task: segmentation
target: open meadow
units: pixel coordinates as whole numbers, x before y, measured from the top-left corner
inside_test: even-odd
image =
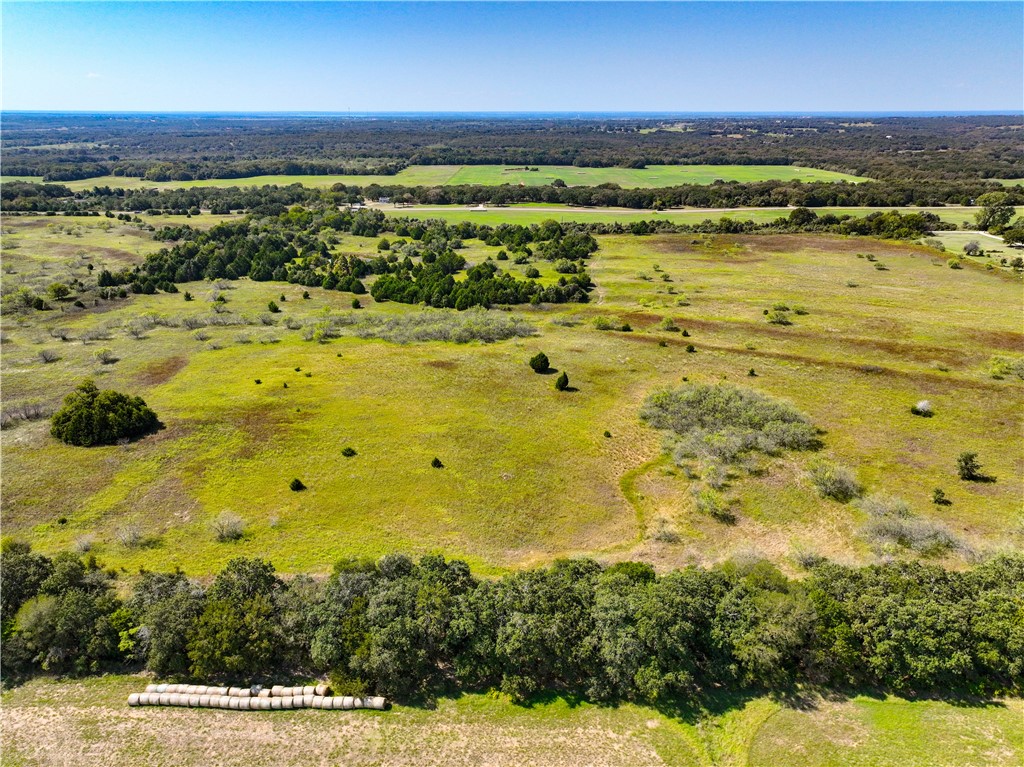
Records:
[[[128,708],[123,701],[149,681],[144,676],[106,676],[71,683],[41,678],[4,695],[3,762],[11,767],[45,767],[75,763],[84,767],[144,761],[149,765],[189,767],[214,763],[231,767],[271,761],[283,767],[348,763],[402,765],[582,765],[612,767],[632,765],[789,767],[837,767],[851,764],[900,767],[1000,767],[1017,764],[1024,755],[1023,706],[1019,699],[996,700],[977,706],[861,695],[833,700],[810,697],[793,707],[765,697],[721,701],[710,711],[658,709],[632,704],[604,707],[554,696],[522,708],[498,696],[471,694],[439,700],[434,709],[398,706],[388,712],[297,711],[264,713],[156,708]]]
[[[74,191],[90,189],[96,186],[109,186],[129,189],[146,188],[161,189],[211,186],[222,187],[302,184],[306,186],[326,188],[338,183],[355,186],[367,186],[373,184],[415,186],[494,185],[505,184],[535,186],[549,185],[558,178],[570,186],[614,183],[624,188],[663,187],[686,184],[711,184],[718,180],[748,182],[773,180],[788,181],[838,181],[861,182],[869,179],[837,172],[787,165],[653,165],[640,169],[613,167],[584,167],[549,165],[519,167],[496,165],[412,165],[393,175],[272,175],[241,178],[156,182],[121,176],[105,176],[63,183]],[[3,177],[4,182],[16,180],[41,181],[39,177]]]
[[[183,568],[191,575],[206,576],[237,555],[266,556],[283,572],[327,572],[339,556],[438,551],[464,558],[482,573],[498,573],[571,555],[646,559],[661,569],[758,553],[790,570],[795,557],[812,552],[854,564],[915,554],[871,539],[861,507],[820,498],[807,476],[810,464],[822,457],[851,469],[870,493],[901,496],[916,516],[947,529],[957,544],[936,557],[957,568],[988,552],[1021,547],[1020,498],[1024,465],[1011,446],[1022,427],[1022,383],[1015,373],[994,378],[993,358],[1020,359],[1020,277],[973,263],[950,270],[946,254],[919,245],[811,235],[602,236],[587,269],[597,285],[588,304],[520,306],[511,313],[529,324],[531,334],[494,342],[395,341],[373,323],[380,317],[405,327],[425,310],[361,296],[358,311],[347,293],[275,282],[188,283],[175,294],[139,295],[78,309],[70,296],[50,311],[3,315],[4,412],[34,404],[49,413],[83,379],[144,397],[166,426],[155,435],[121,446],[78,449],[51,438],[48,420],[11,420],[3,431],[3,527],[46,553],[79,546],[115,567]],[[725,477],[722,493],[735,515],[731,524],[700,512],[691,491],[696,479],[661,453],[661,435],[638,418],[647,395],[683,382],[729,382],[791,401],[823,434],[819,453],[786,453]],[[161,246],[136,225],[96,218],[24,217],[4,221],[4,290],[85,279],[92,270],[132,263]],[[955,473],[958,453],[976,451],[992,483],[962,482]],[[243,518],[246,533],[238,542],[218,543],[210,524],[225,511]],[[526,362],[541,350],[577,391],[555,392],[552,376],[534,374]],[[344,234],[331,247],[334,252],[372,256],[378,240]],[[550,261],[498,262],[519,279],[532,266],[548,284],[558,277]],[[471,263],[498,255],[498,249],[470,239],[462,252]],[[319,323],[334,319],[342,334],[331,341],[306,340]],[[780,304],[792,308],[790,325],[768,323],[765,313]],[[909,408],[922,399],[932,403],[934,418],[914,417]],[[473,323],[474,311],[449,314],[451,323]],[[950,505],[932,504],[934,488],[943,488]],[[301,478],[307,492],[289,491],[292,478]]]

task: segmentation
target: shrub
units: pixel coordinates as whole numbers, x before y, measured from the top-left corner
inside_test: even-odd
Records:
[[[632,328],[630,324],[626,323],[625,323],[618,329],[622,332],[632,332]]]
[[[551,369],[548,357],[542,352],[540,352],[532,357],[529,362],[530,367],[537,373],[544,373]]]
[[[963,268],[960,259],[956,258],[950,258],[947,263],[950,269],[959,270]]]
[[[981,465],[977,458],[977,453],[973,452],[962,452],[957,460],[957,470],[959,478],[965,481],[979,481],[985,477],[981,472]]]
[[[540,271],[535,267],[530,267],[524,271],[524,276],[529,279],[536,279],[540,277]]]
[[[215,518],[211,524],[213,531],[218,542],[225,542],[237,540],[243,537],[246,525],[242,518],[230,511],[223,511]]]
[[[611,438],[612,436],[611,432],[607,430],[605,431],[604,432],[604,437],[607,438]]]
[[[49,349],[44,349],[39,352],[39,359],[44,363],[52,363],[61,359],[60,355],[56,351]]]
[[[681,333],[682,337],[690,337],[688,330],[684,329]]]
[[[600,331],[606,331],[611,330],[615,327],[608,317],[600,316],[594,319],[593,324],[595,328]]]
[[[820,459],[820,461],[813,462],[809,468],[809,475],[812,482],[822,497],[827,497],[842,503],[846,503],[860,496],[863,490],[853,473],[844,467]]]
[[[194,299],[193,295],[190,292],[186,291],[183,295],[184,301],[189,302],[193,301]]]
[[[378,314],[355,315],[350,313],[333,319],[327,332],[332,334],[343,328],[350,328],[352,333],[362,338],[378,338],[397,343],[421,342],[438,340],[459,343],[467,343],[474,340],[490,343],[511,338],[533,336],[536,332],[535,328],[523,318],[505,313],[478,308],[457,313],[446,310],[427,310],[414,314],[395,316],[386,316]]]
[[[297,492],[302,491],[306,489],[306,487],[302,481],[298,478],[294,478],[290,483],[289,486],[291,490]]]
[[[933,504],[944,506],[951,505],[951,502],[946,495],[943,489],[939,488],[935,488],[932,492],[931,500]]]
[[[933,409],[930,402],[926,400],[923,400],[918,402],[910,408],[911,414],[923,417],[932,417],[934,414]]]
[[[757,374],[754,368],[750,368],[748,372],[748,377],[757,377]]]
[[[142,543],[143,539],[141,528],[135,524],[128,524],[118,529],[115,534],[119,543],[126,548],[132,549],[136,548]]]
[[[727,523],[734,523],[736,519],[735,515],[731,512],[725,499],[716,490],[708,488],[694,488],[693,493],[695,506],[700,513],[710,516],[719,521]]]
[[[272,313],[278,313],[281,311],[278,305],[275,301],[272,300],[268,302],[268,310]]]
[[[558,377],[555,382],[554,387],[557,391],[565,391],[569,386],[569,380],[566,372],[563,371]]]
[[[260,385],[262,384],[262,380],[257,378],[256,380],[255,378],[255,383],[256,385]]]
[[[439,458],[435,456],[431,462],[431,466],[436,469],[444,468],[444,465]]]
[[[790,320],[788,311],[777,310],[773,310],[767,313],[767,321],[772,324],[787,326],[792,324],[792,321]]]
[[[669,432],[671,439],[667,446],[679,464],[688,458],[698,458],[733,463],[749,452],[775,453],[783,449],[803,450],[816,448],[818,444],[817,431],[806,417],[786,402],[773,399],[754,390],[723,384],[687,384],[677,389],[657,392],[648,397],[640,412],[640,417],[655,428]]]
[[[861,500],[860,507],[872,517],[864,527],[865,536],[878,546],[899,546],[911,549],[919,553],[932,554],[961,547],[961,543],[941,524],[915,517],[906,502],[899,498],[874,495]]]
[[[361,309],[362,307],[360,300],[358,298],[354,298],[351,303],[351,308],[354,309]]]
[[[160,423],[156,415],[141,398],[129,396],[112,390],[100,391],[90,379],[86,379],[65,399],[63,407],[55,413],[52,419],[51,435],[71,445],[84,446],[116,444],[120,440],[140,437],[159,428]]]
[[[103,365],[108,365],[113,364],[119,361],[119,358],[108,348],[104,348],[97,351],[95,354],[96,359]]]
[[[357,451],[353,448],[349,446],[344,447],[340,453],[345,457],[352,457],[356,455]]]
[[[309,291],[307,290],[308,291],[303,291],[302,296],[303,300],[309,300],[311,297]]]
[[[678,332],[680,328],[676,325],[671,317],[664,317],[659,325],[659,329],[669,332]]]
[[[696,349],[694,345],[692,344],[687,344],[684,350],[688,353],[695,353]]]
[[[1024,380],[1024,357],[1016,358],[1001,356],[992,356],[989,361],[989,375],[995,379],[1001,379],[1009,377],[1016,377]]]

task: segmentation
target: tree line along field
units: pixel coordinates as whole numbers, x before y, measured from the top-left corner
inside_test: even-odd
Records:
[[[130,709],[123,704],[127,695],[148,683],[143,676],[108,676],[73,682],[39,679],[4,694],[3,763],[15,766],[59,763],[123,764],[143,754],[149,765],[243,765],[266,759],[269,752],[281,766],[348,762],[400,765],[589,765],[600,767],[641,764],[680,767],[723,765],[826,767],[856,764],[898,764],[905,767],[984,767],[1017,763],[1024,749],[1020,720],[1024,713],[1020,699],[997,700],[984,707],[959,706],[954,703],[865,696],[831,700],[807,698],[800,707],[787,707],[766,697],[718,701],[719,708],[706,712],[664,711],[628,703],[611,708],[557,698],[520,708],[493,696],[474,694],[441,700],[435,710],[398,706],[388,712],[281,711],[269,714],[180,709]],[[65,713],[57,720],[51,714],[58,704]]]
[[[289,185],[295,183],[316,187],[329,187],[339,183],[358,186],[367,186],[372,184],[418,186],[523,184],[533,186],[548,185],[557,178],[571,186],[616,183],[624,188],[641,187],[665,187],[682,184],[711,184],[717,180],[746,182],[770,180],[833,181],[845,180],[855,182],[869,180],[862,177],[831,171],[787,165],[653,165],[640,169],[613,167],[598,168],[548,165],[536,166],[474,165],[412,165],[393,175],[270,175],[242,178],[157,182],[122,176],[108,176],[65,182],[73,190],[89,189],[95,186],[119,186],[125,188],[183,188],[209,186]],[[34,177],[5,177],[3,181],[20,180],[41,181]]]
[[[51,409],[87,375],[103,387],[143,396],[167,427],[153,436],[122,446],[74,449],[49,437],[47,420],[21,421],[4,430],[3,521],[5,533],[25,538],[44,552],[84,546],[113,567],[182,568],[201,577],[238,555],[267,556],[284,572],[325,572],[340,556],[440,551],[467,559],[481,573],[500,572],[577,554],[610,561],[639,557],[665,569],[755,552],[785,567],[809,551],[847,562],[869,562],[879,554],[861,507],[820,498],[807,476],[811,462],[822,457],[851,469],[870,492],[903,497],[918,518],[946,526],[959,544],[938,557],[956,568],[989,551],[1020,547],[1019,502],[1023,466],[1009,449],[1021,427],[1021,384],[1013,375],[993,378],[992,357],[1020,358],[1019,279],[972,264],[950,270],[947,255],[919,245],[804,235],[690,235],[602,236],[587,269],[597,285],[589,304],[515,308],[536,334],[492,343],[410,342],[360,337],[372,316],[407,322],[423,309],[359,296],[363,309],[351,310],[352,294],[277,282],[188,283],[176,294],[136,295],[98,310],[37,312],[3,316],[5,409],[36,402]],[[764,472],[728,477],[723,493],[736,515],[731,525],[699,511],[687,473],[661,453],[661,435],[638,419],[646,396],[685,379],[699,383],[729,382],[789,400],[825,433],[819,454],[788,453],[767,462]],[[46,285],[137,260],[161,246],[136,226],[96,218],[40,217],[5,221],[4,284]],[[967,483],[956,476],[956,458],[964,450],[977,452],[993,483]],[[250,324],[189,328],[190,317],[211,317],[217,295]],[[326,344],[304,338],[319,322],[354,314],[354,325]],[[533,374],[526,362],[541,350],[577,391],[555,392],[552,376]],[[224,512],[241,518],[246,532],[239,541],[219,543],[210,526]],[[547,284],[558,278],[550,261],[498,262],[520,279],[531,266]],[[374,256],[378,239],[343,234],[334,251]],[[769,324],[764,313],[779,303],[803,309],[788,326]],[[477,263],[501,249],[469,239],[463,255]],[[909,411],[921,399],[933,403],[935,416],[921,419]],[[272,300],[282,309],[268,325],[257,319]],[[936,486],[953,502],[946,507],[930,502]],[[292,478],[301,478],[308,491],[289,491]],[[453,322],[472,321],[473,314],[450,312]],[[210,226],[216,217],[199,215],[191,222]],[[118,361],[103,365],[100,350]]]

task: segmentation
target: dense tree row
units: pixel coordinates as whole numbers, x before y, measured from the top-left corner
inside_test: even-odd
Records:
[[[718,208],[741,207],[821,207],[973,205],[983,194],[1007,190],[999,184],[980,181],[892,181],[859,183],[833,182],[765,181],[753,183],[736,182],[643,189],[623,189],[612,183],[595,186],[434,186],[372,185],[363,187],[338,183],[327,191],[299,186],[231,188],[203,187],[175,190],[126,190],[104,186],[74,194],[63,185],[14,182],[4,185],[0,192],[4,210],[71,213],[89,211],[115,211],[214,212],[250,211],[274,216],[290,205],[335,205],[387,198],[397,202],[437,205],[500,204],[532,202],[575,206],[620,207],[649,210],[677,207]],[[1010,205],[1024,205],[1024,188],[1009,187]]]
[[[792,581],[767,562],[729,562],[710,569],[689,568],[657,576],[649,564],[625,563],[604,567],[590,560],[567,560],[487,581],[474,577],[465,563],[435,555],[415,561],[393,554],[376,561],[341,561],[330,578],[318,581],[302,576],[283,581],[266,561],[234,558],[206,589],[182,573],[144,573],[115,590],[115,573],[67,552],[50,559],[8,540],[2,550],[3,665],[7,681],[39,672],[84,673],[122,666],[147,668],[162,678],[250,682],[273,675],[329,675],[339,690],[372,691],[408,701],[446,691],[499,689],[522,701],[544,690],[580,694],[595,700],[665,701],[698,697],[710,688],[783,690],[798,682],[829,686],[868,685],[901,693],[1021,693],[1024,678],[1024,558],[999,557],[964,573],[913,562],[852,568],[821,561],[812,564],[806,578]]]
[[[1024,158],[1018,141],[1019,115],[954,117],[850,118],[739,117],[557,118],[553,117],[459,118],[342,117],[243,117],[196,115],[64,115],[18,114],[5,116],[5,174],[42,175],[53,181],[112,174],[157,179],[232,178],[263,173],[344,173],[366,171],[391,172],[406,164],[474,164],[610,166],[641,167],[650,164],[799,164],[887,179],[930,178],[1024,178]],[[52,146],[55,130],[60,130],[62,146]]]

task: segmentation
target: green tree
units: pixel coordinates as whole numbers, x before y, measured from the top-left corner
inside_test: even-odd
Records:
[[[957,470],[959,478],[966,481],[977,481],[983,477],[981,464],[977,458],[977,453],[964,451],[960,454],[957,460]]]
[[[161,426],[156,415],[141,398],[127,395],[111,390],[100,391],[91,379],[87,379],[65,398],[63,407],[54,414],[51,421],[51,435],[71,445],[84,446],[116,444],[120,439],[133,439],[150,433]]]
[[[569,386],[569,380],[566,372],[563,371],[558,377],[555,382],[554,387],[557,391],[565,391]]]
[[[1004,192],[991,192],[978,196],[976,204],[982,208],[974,214],[979,229],[995,233],[999,232],[1007,226],[1013,217],[1015,210],[1014,206],[1008,202],[1010,196]]]
[[[543,352],[539,352],[529,360],[529,366],[537,373],[542,373],[547,372],[550,368],[549,358]]]

